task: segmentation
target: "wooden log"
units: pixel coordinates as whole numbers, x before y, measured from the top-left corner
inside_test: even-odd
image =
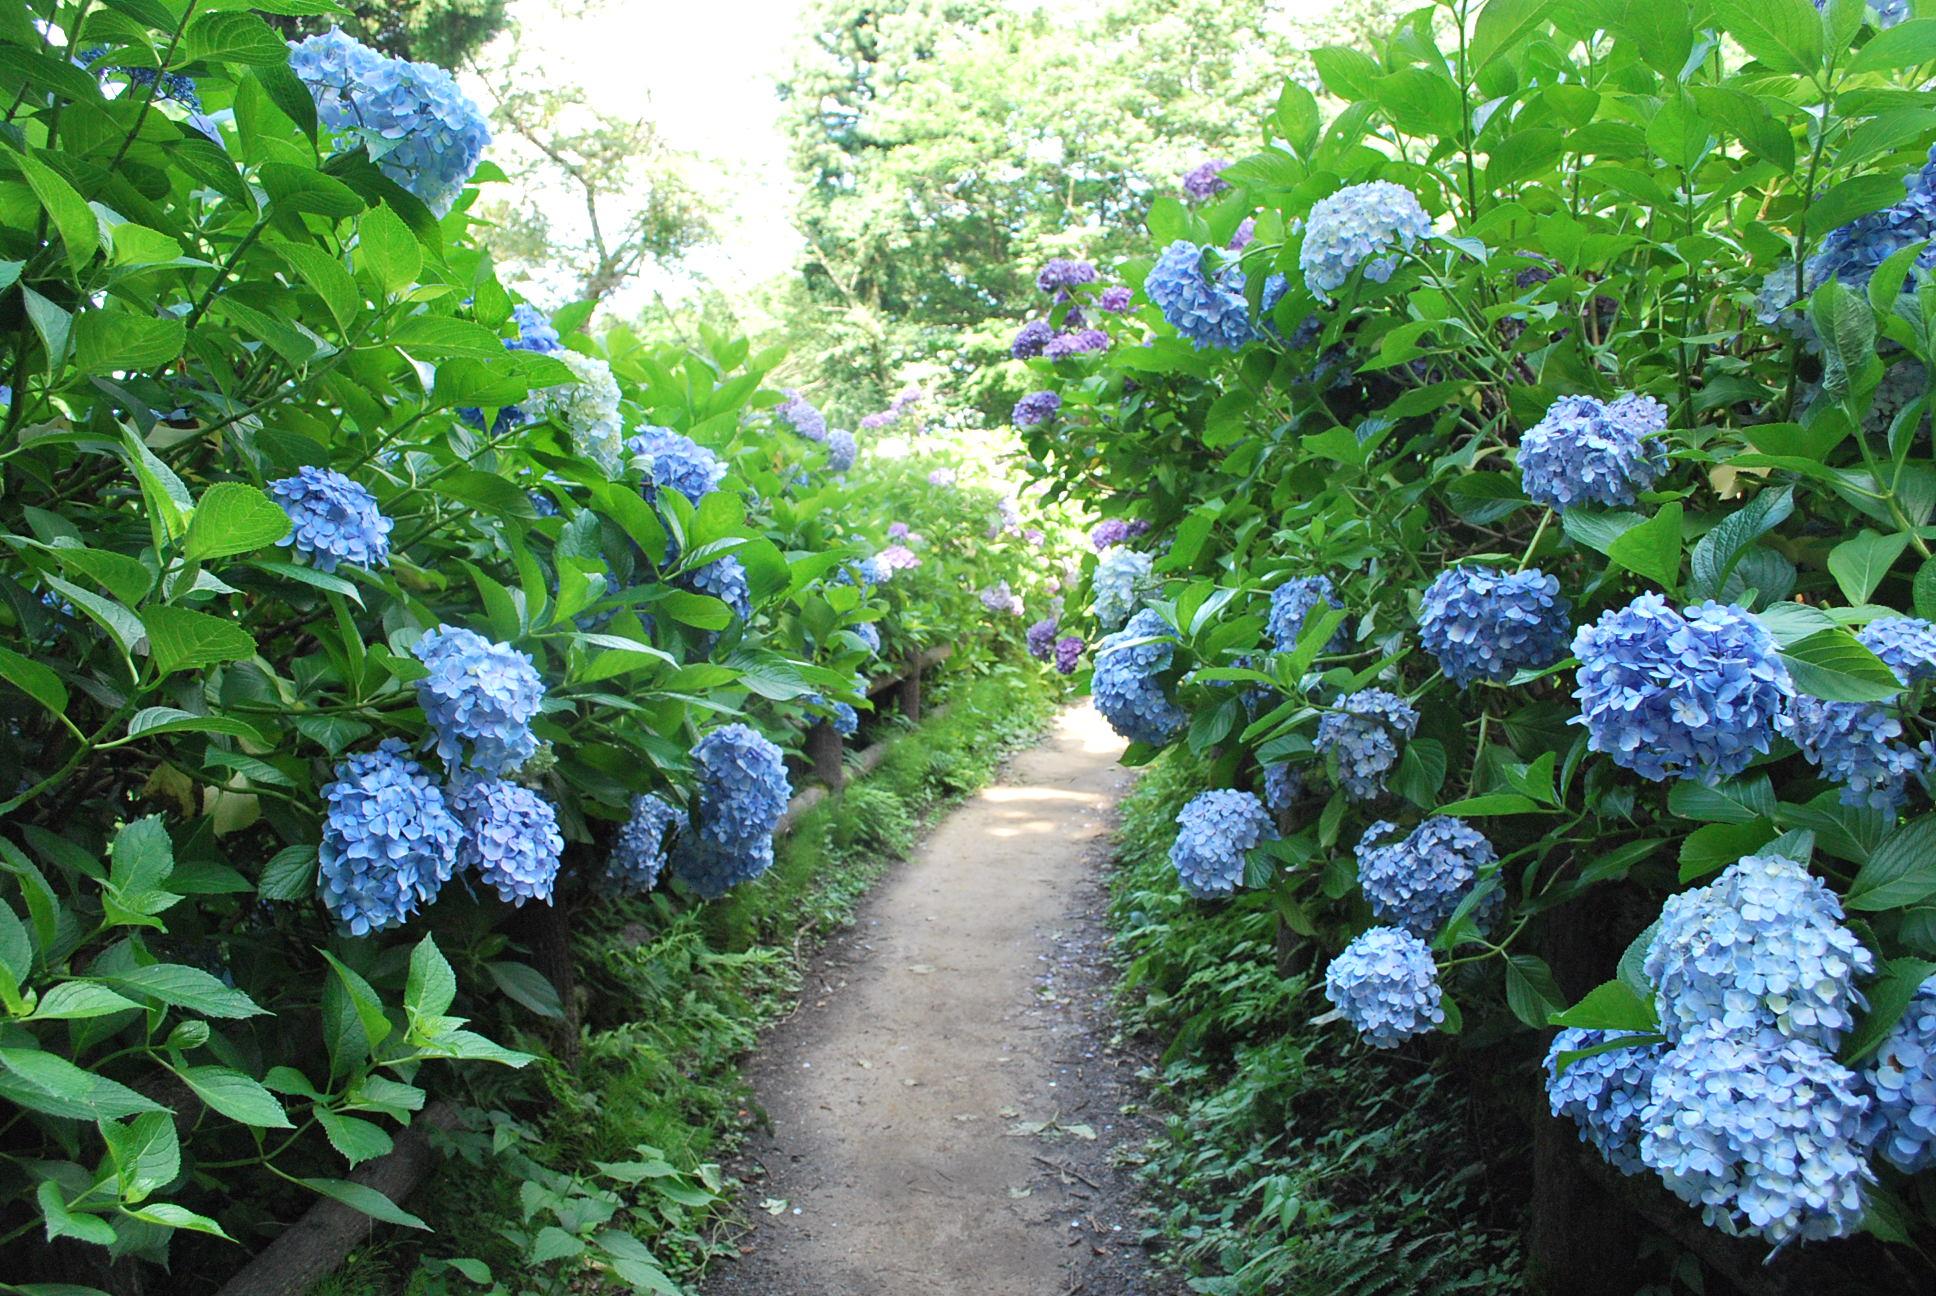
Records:
[[[303,1296],[317,1282],[339,1267],[351,1249],[370,1235],[378,1222],[332,1199],[318,1202],[218,1290],[218,1296]],[[349,1178],[400,1202],[415,1189],[437,1160],[429,1136],[430,1130],[445,1131],[456,1126],[458,1109],[448,1102],[431,1102],[398,1139],[392,1152],[360,1167]]]

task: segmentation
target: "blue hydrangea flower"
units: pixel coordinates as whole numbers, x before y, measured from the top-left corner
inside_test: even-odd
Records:
[[[528,724],[543,706],[545,687],[529,655],[463,628],[441,625],[418,640],[412,651],[430,672],[416,683],[418,699],[433,732],[433,744],[440,758],[454,770],[462,763],[479,772],[502,775],[517,769],[536,751],[538,743]]]
[[[1412,737],[1420,716],[1405,700],[1383,689],[1364,689],[1347,696],[1321,718],[1314,745],[1319,753],[1336,757],[1340,784],[1352,799],[1371,800],[1383,794],[1387,778],[1399,759],[1399,740]]]
[[[1176,736],[1188,721],[1184,712],[1169,698],[1158,676],[1171,667],[1174,645],[1166,640],[1172,632],[1153,609],[1144,609],[1131,618],[1123,629],[1102,639],[1095,657],[1091,686],[1093,705],[1117,733],[1130,740],[1159,746]],[[1132,641],[1162,636],[1166,641],[1136,644]],[[1062,646],[1058,645],[1058,667]]]
[[[641,432],[625,440],[625,450],[635,461],[643,460],[643,493],[648,502],[656,503],[661,487],[675,490],[696,506],[723,482],[728,467],[715,453],[672,429],[648,425]]]
[[[1898,250],[1936,238],[1936,148],[1932,148],[1927,164],[1904,177],[1905,197],[1891,207],[1864,214],[1825,235],[1816,254],[1803,263],[1802,297],[1809,297],[1831,277],[1857,293],[1864,294],[1876,269]],[[1757,316],[1764,324],[1786,328],[1813,343],[1815,334],[1797,295],[1794,264],[1790,261],[1766,277],[1758,297]],[[1930,243],[1915,259],[1916,268],[1925,273],[1936,269],[1936,243]],[[1903,292],[1913,292],[1925,275],[1913,274],[1904,281]],[[1906,12],[1903,0],[1894,0],[1890,8]]]
[[[78,64],[93,71],[103,80],[114,75],[123,76],[134,89],[153,87],[151,98],[155,101],[176,101],[197,115],[203,110],[195,82],[191,77],[175,73],[161,73],[156,68],[117,66],[98,66],[107,55],[108,46],[96,46],[80,52],[76,59]]]
[[[1884,1040],[1862,1078],[1875,1104],[1875,1117],[1879,1125],[1879,1155],[1905,1173],[1916,1174],[1936,1167],[1936,975],[1923,981],[1903,1015]]]
[[[1668,424],[1666,407],[1646,395],[1630,394],[1605,403],[1589,396],[1562,396],[1552,404],[1540,422],[1522,436],[1517,458],[1524,489],[1531,500],[1563,511],[1582,502],[1617,508],[1632,505],[1640,492],[1650,490],[1667,466],[1664,440],[1660,436]]]
[[[1783,855],[1748,856],[1726,869],[1713,883],[1668,897],[1642,968],[1655,987],[1663,1034],[1676,1041],[1693,1032],[1714,1028],[1740,1033],[1770,1032],[1834,1050],[1866,1002],[1855,981],[1875,972],[1874,956],[1843,923],[1843,909],[1834,892],[1800,863]]]
[[[307,558],[318,571],[334,572],[342,561],[366,570],[389,565],[392,520],[380,513],[376,499],[367,489],[334,469],[302,466],[296,476],[271,482],[269,493],[291,518],[292,530],[277,543]]]
[[[866,646],[871,654],[878,656],[882,647],[882,641],[880,629],[876,623],[870,621],[855,624],[850,629]]]
[[[1016,359],[1027,359],[1042,355],[1049,341],[1056,336],[1054,328],[1045,320],[1030,320],[1017,332],[1011,344],[1011,356]]]
[[[1545,1058],[1546,1085],[1552,1116],[1570,1118],[1578,1127],[1580,1141],[1592,1144],[1607,1162],[1629,1176],[1645,1168],[1640,1156],[1643,1111],[1649,1100],[1653,1077],[1665,1048],[1658,1043],[1615,1048],[1573,1061],[1562,1074],[1558,1066],[1561,1054],[1590,1049],[1623,1037],[1617,1032],[1572,1028],[1558,1032]]]
[[[1302,767],[1282,762],[1266,766],[1263,771],[1264,800],[1267,807],[1275,813],[1282,813],[1289,810],[1305,792],[1306,777]]]
[[[1029,625],[1025,632],[1026,649],[1030,657],[1039,661],[1047,661],[1051,658],[1058,629],[1058,619],[1052,616],[1039,620]]]
[[[1285,580],[1271,591],[1266,630],[1278,652],[1294,651],[1308,615],[1321,603],[1339,611],[1343,607],[1328,576],[1319,575]],[[1348,638],[1342,626],[1327,646],[1327,651],[1338,652],[1348,646]]]
[[[1119,546],[1105,551],[1100,557],[1092,581],[1093,602],[1092,611],[1099,624],[1109,631],[1122,626],[1137,609],[1152,587],[1152,556]]]
[[[828,465],[830,470],[837,474],[845,473],[853,467],[858,455],[858,444],[853,432],[837,429],[829,432],[825,442],[828,454]]]
[[[711,732],[695,746],[692,754],[699,781],[694,830],[681,839],[673,860],[677,875],[703,897],[714,898],[732,886],[759,876],[773,865],[772,836],[785,812],[791,792],[782,754],[771,742],[744,724],[729,724]]]
[[[1055,258],[1047,262],[1038,273],[1036,283],[1040,291],[1052,293],[1065,293],[1076,287],[1093,282],[1098,278],[1095,266],[1087,261],[1063,258]]]
[[[1175,818],[1180,830],[1168,854],[1184,890],[1194,897],[1207,898],[1228,894],[1243,885],[1248,854],[1262,843],[1276,840],[1279,835],[1268,811],[1254,793],[1233,789],[1218,789],[1204,792],[1190,801]]]
[[[1422,940],[1400,927],[1373,927],[1358,935],[1331,962],[1326,972],[1326,996],[1367,1043],[1380,1048],[1391,1048],[1413,1036],[1430,1031],[1444,1021],[1441,990],[1431,952]]]
[[[505,903],[519,907],[532,898],[550,905],[564,843],[553,804],[526,786],[496,778],[461,774],[449,785],[448,803],[465,832],[458,856],[459,868],[475,872]]]
[[[1060,411],[1061,399],[1057,393],[1044,390],[1027,394],[1017,402],[1012,410],[1011,421],[1015,427],[1022,429],[1038,426],[1052,419]]]
[[[1373,181],[1346,187],[1317,202],[1312,208],[1300,253],[1300,265],[1311,293],[1322,301],[1346,283],[1351,273],[1362,264],[1366,280],[1386,283],[1397,268],[1398,258],[1388,254],[1398,249],[1410,250],[1416,242],[1431,237],[1431,220],[1411,191],[1387,181]]]
[[[1239,349],[1259,337],[1250,320],[1249,309],[1240,281],[1235,287],[1220,277],[1215,283],[1204,274],[1202,263],[1205,250],[1187,239],[1175,240],[1162,252],[1146,278],[1143,291],[1172,327],[1197,349]]]
[[[818,442],[826,440],[828,430],[828,424],[822,412],[797,391],[788,388],[784,394],[786,399],[776,408],[776,413],[789,424],[796,433],[811,441]]]
[[[715,597],[726,603],[735,617],[743,621],[749,620],[752,612],[750,586],[745,568],[738,558],[732,555],[725,555],[687,574],[685,580],[691,589]]]
[[[439,217],[447,213],[478,166],[491,136],[484,117],[447,71],[435,65],[383,56],[335,28],[291,45],[290,67],[315,97],[319,122],[344,140],[362,145],[384,173],[422,200]]]
[[[512,319],[518,330],[518,337],[504,341],[506,349],[542,354],[556,353],[564,349],[560,334],[544,313],[528,303],[517,303],[513,309]]]
[[[408,758],[403,742],[388,738],[374,751],[352,756],[336,768],[334,781],[320,789],[326,809],[319,852],[319,897],[345,933],[358,937],[402,925],[422,904],[433,901],[456,867],[462,832],[438,786],[418,763]]]
[[[1843,785],[1839,799],[1848,806],[1868,805],[1894,817],[1908,799],[1910,780],[1924,777],[1929,771],[1929,755],[1911,743],[1896,705],[1826,701],[1809,696],[1796,696],[1779,722],[1782,734],[1792,740],[1810,762],[1820,767],[1825,777]],[[1896,617],[1874,621],[1856,637],[1887,663],[1906,688],[1936,676],[1936,625],[1918,618]]]
[[[1742,609],[1709,601],[1676,613],[1659,594],[1649,593],[1579,629],[1571,650],[1580,661],[1575,694],[1583,713],[1572,722],[1587,726],[1590,749],[1607,754],[1618,765],[1651,780],[1690,779],[1710,784],[1743,771],[1756,755],[1768,752],[1778,717],[1796,690],[1769,634]]]
[[[574,371],[577,381],[532,391],[524,404],[524,412],[534,419],[557,418],[568,431],[575,452],[597,464],[608,476],[619,477],[624,459],[623,423],[620,408],[622,393],[607,361],[569,350],[559,350],[552,357]]]
[[[1394,824],[1382,820],[1367,828],[1356,849],[1360,887],[1377,918],[1429,938],[1447,921],[1476,884],[1482,872],[1497,863],[1497,854],[1488,839],[1460,818],[1435,815],[1422,821],[1404,839],[1378,844],[1396,831]],[[1474,914],[1483,930],[1488,925],[1489,913]],[[1496,913],[1498,905],[1480,906]]]
[[[655,794],[638,794],[632,799],[629,818],[616,834],[601,881],[610,890],[640,894],[648,892],[655,886],[667,861],[667,838],[682,831],[685,815]]]
[[[1660,1057],[1642,1116],[1641,1158],[1680,1199],[1700,1207],[1705,1223],[1733,1234],[1753,1234],[1773,1243],[1844,1236],[1859,1228],[1874,1175],[1867,1164],[1865,1130],[1871,1104],[1853,1074],[1816,1046],[1799,1040],[1711,1033],[1691,1034]]]
[[[1462,687],[1477,679],[1504,681],[1522,669],[1541,669],[1564,657],[1572,632],[1569,601],[1560,593],[1557,579],[1535,568],[1509,573],[1485,566],[1465,566],[1443,570],[1423,595],[1419,616],[1420,642],[1437,660],[1447,679]]]

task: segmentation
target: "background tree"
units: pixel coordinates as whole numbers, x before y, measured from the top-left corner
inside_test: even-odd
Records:
[[[507,23],[507,0],[382,0],[378,3],[365,0],[349,5],[350,14],[318,17],[286,17],[270,19],[293,38],[341,25],[363,42],[390,55],[455,67],[484,47]]]

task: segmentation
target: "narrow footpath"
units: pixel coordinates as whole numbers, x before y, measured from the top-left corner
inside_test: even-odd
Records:
[[[809,971],[801,1009],[765,1038],[749,1074],[771,1130],[756,1133],[738,1167],[755,1227],[703,1286],[712,1296],[1157,1296],[1129,1212],[1132,1176],[1114,1154],[1133,1151],[1145,1132],[1119,1110],[1134,1097],[1135,1060],[1112,1041],[1101,880],[1115,804],[1133,777],[1116,764],[1123,744],[1087,705],[1062,711],[1043,743],[1016,756],[997,780],[943,820],[911,859],[895,868],[866,902],[852,932],[828,946]]]

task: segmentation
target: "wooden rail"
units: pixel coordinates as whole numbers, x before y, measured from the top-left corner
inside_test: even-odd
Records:
[[[300,1296],[340,1266],[353,1248],[370,1236],[378,1221],[333,1200],[319,1200],[221,1287],[217,1296]],[[399,1137],[392,1152],[366,1163],[350,1176],[353,1182],[372,1187],[399,1204],[416,1189],[436,1163],[428,1131],[451,1129],[459,1119],[456,1107],[439,1100],[428,1105]],[[792,798],[775,834],[785,836],[805,812],[845,785],[846,769],[844,742],[824,721],[808,733],[807,748],[821,785],[807,787]],[[952,656],[953,644],[941,644],[906,658],[898,671],[869,681],[870,700],[892,693],[893,705],[912,723],[921,719],[921,677],[926,670]],[[859,775],[873,771],[887,755],[892,740],[882,740],[861,751],[853,762]]]

